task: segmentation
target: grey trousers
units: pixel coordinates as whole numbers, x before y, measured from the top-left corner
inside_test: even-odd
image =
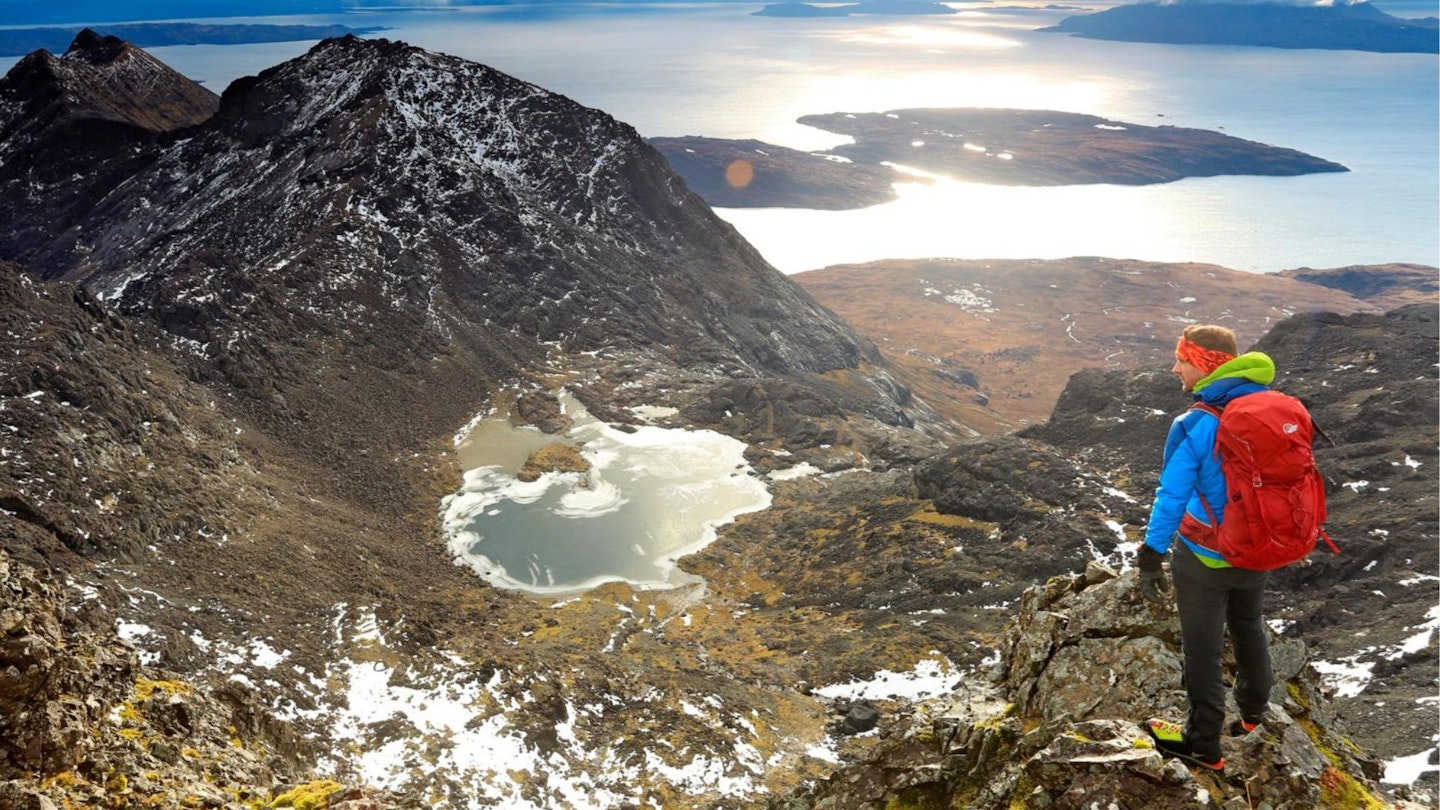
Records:
[[[1209,569],[1177,538],[1170,563],[1182,633],[1184,665],[1183,681],[1190,703],[1185,738],[1192,750],[1208,758],[1220,757],[1220,741],[1225,719],[1225,694],[1222,669],[1225,630],[1228,626],[1237,663],[1234,693],[1243,718],[1257,720],[1266,708],[1273,681],[1273,672],[1262,614],[1263,592],[1269,572],[1231,568]]]

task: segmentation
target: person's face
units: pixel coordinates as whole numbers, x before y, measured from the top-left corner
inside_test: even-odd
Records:
[[[1171,370],[1179,379],[1182,385],[1182,389],[1187,392],[1192,392],[1195,384],[1208,375],[1199,368],[1187,362],[1177,359]]]

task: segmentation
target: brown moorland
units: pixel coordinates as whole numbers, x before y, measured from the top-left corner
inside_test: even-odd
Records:
[[[916,395],[958,424],[983,434],[1002,433],[1047,419],[1070,374],[1085,367],[1134,368],[1170,363],[1176,334],[1191,322],[1216,322],[1235,328],[1243,348],[1261,337],[1277,322],[1302,311],[1329,311],[1343,313],[1384,311],[1424,295],[1411,287],[1435,276],[1435,269],[1385,265],[1375,269],[1409,277],[1407,284],[1384,286],[1372,298],[1276,274],[1255,274],[1207,264],[1150,262],[1077,256],[1060,260],[894,260],[828,267],[791,276],[822,303],[874,340]]]

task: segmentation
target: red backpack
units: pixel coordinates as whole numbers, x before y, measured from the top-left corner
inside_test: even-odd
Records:
[[[1324,485],[1311,448],[1314,426],[1308,411],[1298,399],[1271,389],[1235,398],[1221,410],[1199,402],[1194,406],[1219,418],[1215,453],[1219,456],[1228,498],[1215,538],[1215,549],[1234,567],[1253,570],[1271,570],[1305,559],[1321,536],[1336,554],[1340,551],[1321,527],[1327,516]],[[1215,514],[1202,495],[1201,501],[1212,526],[1216,526]]]

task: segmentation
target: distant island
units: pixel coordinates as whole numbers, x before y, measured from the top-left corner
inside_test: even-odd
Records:
[[[858,164],[838,155],[800,151],[755,140],[736,140],[692,136],[669,138],[650,138],[647,142],[661,152],[690,188],[713,206],[734,208],[775,207],[844,210],[863,208],[897,199],[893,184],[914,179],[879,163]]]
[[[943,4],[926,0],[868,0],[852,4],[819,6],[800,2],[784,2],[767,5],[752,14],[756,16],[789,17],[841,17],[859,14],[880,15],[925,15],[958,13],[955,9]]]
[[[1143,185],[1171,182],[1188,177],[1227,175],[1287,176],[1348,171],[1343,165],[1287,148],[1267,145],[1208,130],[1117,122],[1095,116],[1053,111],[983,108],[897,110],[883,113],[835,113],[800,117],[800,123],[854,138],[854,142],[821,152],[802,152],[751,140],[727,140],[697,137],[648,139],[695,191],[716,207],[795,207],[834,210],[863,207],[894,199],[893,183],[924,181],[923,173],[995,185],[1042,186],[1093,184]],[[903,174],[891,167],[908,167],[922,172]]]
[[[271,42],[318,40],[350,34],[366,34],[384,30],[380,27],[355,28],[341,25],[199,24],[195,23],[135,23],[91,26],[98,34],[120,37],[139,47],[208,44],[245,44]],[[46,27],[0,30],[0,56],[20,56],[42,49],[55,53],[63,53],[81,27]]]
[[[1168,44],[1215,44],[1300,49],[1350,50],[1391,53],[1440,53],[1440,21],[1433,17],[1416,20],[1395,17],[1384,13],[1367,2],[1327,5],[1291,5],[1275,3],[1227,3],[1183,2],[1170,4],[1146,3],[1120,6],[1092,14],[1067,18],[1056,25],[1038,30],[1070,33],[1084,38]]]

